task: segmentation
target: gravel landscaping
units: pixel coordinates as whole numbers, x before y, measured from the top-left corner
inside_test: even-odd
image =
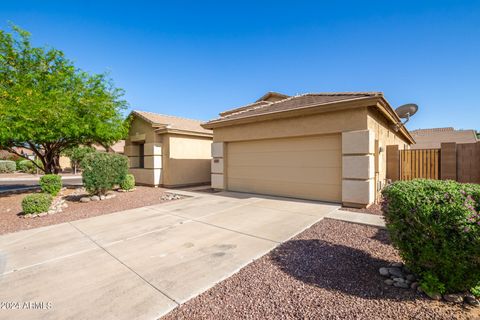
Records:
[[[378,215],[383,215],[381,204],[372,204],[366,208],[354,208],[342,207],[341,210],[350,211],[354,212],[371,214]]]
[[[21,230],[34,228],[66,222],[110,213],[119,211],[141,207],[178,199],[169,195],[171,191],[161,188],[157,188],[137,186],[135,191],[131,192],[115,192],[115,198],[101,201],[90,201],[86,204],[79,201],[83,195],[76,189],[68,189],[63,192],[66,205],[62,211],[55,214],[32,218],[23,218],[18,214],[22,212],[21,203],[22,199],[28,194],[32,194],[32,191],[21,192],[5,194],[0,194],[0,234],[4,234]]]
[[[283,244],[270,253],[248,265],[235,274],[199,296],[178,307],[163,319],[407,319],[480,319],[479,308],[474,308],[432,300],[414,290],[407,290],[384,284],[384,278],[379,273],[379,268],[400,262],[400,258],[390,244],[386,230],[373,227],[332,220],[324,219],[291,240]]]

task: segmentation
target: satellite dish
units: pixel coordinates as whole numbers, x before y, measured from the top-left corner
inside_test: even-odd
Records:
[[[405,119],[409,119],[409,117],[414,115],[418,110],[418,105],[411,103],[407,104],[402,105],[395,110],[395,111],[400,118]]]
[[[409,121],[411,116],[413,116],[418,110],[418,105],[411,103],[407,104],[405,104],[398,107],[395,111],[400,118],[402,119],[406,119],[403,123],[395,124],[394,126],[394,130],[397,131]]]

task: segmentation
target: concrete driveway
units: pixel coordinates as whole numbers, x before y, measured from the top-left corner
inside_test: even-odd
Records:
[[[280,198],[226,192],[215,194],[182,192],[193,196],[186,199],[67,223],[0,236],[0,303],[10,303],[0,306],[0,319],[155,319],[165,314],[178,305],[201,293],[275,247],[338,209],[337,205]]]

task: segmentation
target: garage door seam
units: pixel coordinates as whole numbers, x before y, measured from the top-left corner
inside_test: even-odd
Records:
[[[126,264],[111,253],[108,250],[98,243],[86,233],[69,222],[68,222],[71,226],[81,233],[101,249],[121,264],[136,275],[142,280],[157,291],[172,301],[179,307],[180,303],[158,288],[138,273]]]

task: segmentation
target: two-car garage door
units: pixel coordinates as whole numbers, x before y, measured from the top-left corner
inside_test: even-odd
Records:
[[[227,144],[227,189],[234,191],[247,192],[335,202],[341,202],[342,161],[341,156],[341,134],[337,134],[306,137],[233,142]]]

